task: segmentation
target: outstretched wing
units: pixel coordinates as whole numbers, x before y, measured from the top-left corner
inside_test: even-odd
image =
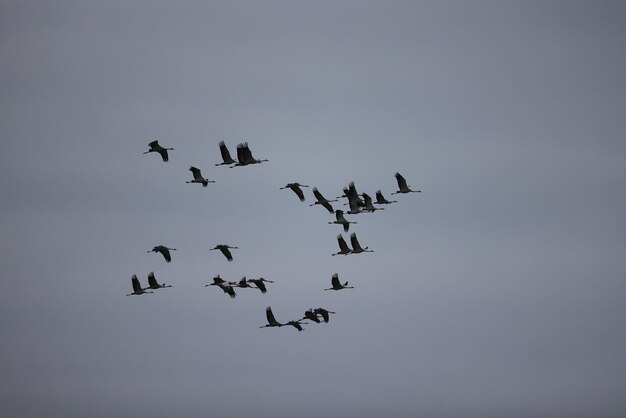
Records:
[[[224,141],[220,141],[219,144],[220,152],[224,163],[228,163],[229,164],[233,162],[234,162]]]
[[[245,146],[243,143],[239,143],[237,146],[237,158],[240,164],[245,164],[246,162],[245,150]]]
[[[350,252],[351,250],[348,246],[344,239],[342,235],[341,234],[337,236],[337,238],[338,244],[342,252]]]
[[[271,307],[267,307],[266,310],[266,314],[267,320],[269,324],[274,325],[278,324],[273,314]]]
[[[358,241],[355,233],[352,233],[350,236],[351,243],[353,248],[356,250],[362,249]]]
[[[159,250],[163,256],[168,263],[171,262],[171,257],[169,249],[165,247],[163,247]]]
[[[160,146],[158,142],[158,140],[154,140],[156,141],[153,141],[148,144],[151,149],[156,150],[159,148],[160,148]]]
[[[328,212],[332,214],[334,210],[331,204],[327,201],[323,201],[321,204],[322,206],[328,210]]]
[[[293,185],[290,187],[299,198],[300,201],[304,201],[305,199],[304,193],[303,192],[298,185]]]
[[[338,273],[334,273],[336,274],[333,274],[331,280],[331,284],[333,288],[337,288],[341,287],[341,284],[338,277]]]
[[[153,288],[160,287],[154,275],[154,272],[150,272],[148,276],[148,281],[149,287]]]
[[[220,250],[229,262],[233,261],[233,258],[231,253],[227,247],[224,247],[222,246],[218,248],[220,249]]]
[[[405,179],[402,175],[397,172],[395,174],[396,181],[397,179],[398,186],[400,190],[404,190],[408,189],[408,187]]]
[[[327,201],[315,186],[312,190],[313,193],[318,202],[323,203],[321,202]]]
[[[136,275],[133,275],[131,280],[132,282],[133,291],[136,292],[141,292],[142,290],[141,286],[138,279]]]

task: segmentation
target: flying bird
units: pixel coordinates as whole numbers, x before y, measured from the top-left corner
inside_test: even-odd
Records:
[[[135,295],[141,295],[147,293],[154,293],[152,292],[146,291],[142,288],[136,275],[133,275],[131,279],[133,289],[132,293],[126,295],[126,296]]]
[[[329,213],[333,213],[333,208],[330,202],[335,202],[338,200],[329,200],[324,197],[318,190],[315,186],[312,190],[315,197],[318,200],[309,206],[313,206],[319,204],[321,205],[329,211]]]
[[[238,282],[229,282],[230,285],[234,287],[243,288],[253,288],[247,280],[245,276]]]
[[[368,247],[362,248],[359,243],[358,241],[355,233],[352,233],[350,236],[351,243],[353,248],[352,251],[353,254],[356,254],[364,252],[375,252],[372,250],[368,250]]]
[[[147,253],[152,252],[158,252],[162,254],[165,259],[167,263],[171,262],[171,258],[170,251],[173,251],[177,249],[173,248],[169,248],[165,246],[161,245],[157,245],[159,246],[155,246],[152,250],[147,251]]]
[[[317,323],[319,323],[321,322],[319,318],[318,317],[317,313],[315,313],[313,309],[310,309],[306,311],[305,310],[304,317],[301,319],[305,320],[307,319]]]
[[[289,183],[285,186],[280,188],[280,190],[289,188],[299,197],[300,201],[304,201],[306,199],[305,198],[304,194],[300,187],[310,187],[307,185],[303,185],[296,182],[297,183]]]
[[[367,193],[363,193],[362,195],[365,203],[365,208],[364,210],[368,212],[374,212],[377,210],[384,210],[384,208],[380,208],[374,207],[372,203],[372,199]]]
[[[326,290],[338,290],[350,288],[354,288],[352,286],[348,286],[348,281],[347,281],[343,284],[341,284],[338,277],[338,273],[334,273],[332,276],[331,281],[331,288],[323,289]]]
[[[336,221],[330,222],[327,223],[330,224],[338,224],[343,225],[344,232],[348,232],[350,223],[351,224],[355,224],[358,222],[351,222],[345,219],[343,215],[343,211],[341,210],[336,210],[335,213],[336,217]]]
[[[209,250],[220,250],[229,262],[230,262],[234,261],[231,253],[228,249],[237,249],[239,248],[235,246],[235,247],[222,244],[220,244]]]
[[[338,255],[346,255],[351,253],[352,251],[348,246],[343,237],[340,233],[338,236],[337,234],[337,239],[340,250],[339,252],[332,254],[333,256]]]
[[[220,151],[223,162],[218,164],[214,164],[217,166],[224,165],[235,164],[238,162],[232,158],[228,149],[224,142],[225,141],[220,141],[219,144]]]
[[[213,278],[213,283],[212,283],[205,285],[205,287],[212,286],[217,286],[221,288],[224,292],[224,293],[228,294],[231,298],[235,298],[236,294],[231,284],[222,279],[219,274],[217,276]]]
[[[168,155],[168,150],[174,150],[174,148],[165,148],[160,145],[159,146],[158,140],[154,140],[156,141],[153,141],[148,144],[150,149],[142,154],[147,154],[153,152],[158,152],[162,158],[163,162],[167,162],[169,160]]]
[[[384,198],[383,194],[382,194],[381,190],[377,190],[376,193],[376,203],[379,204],[389,204],[398,202],[396,200],[390,201]]]
[[[259,328],[270,327],[281,327],[285,325],[286,324],[279,323],[275,318],[272,311],[271,307],[267,307],[266,310],[266,316],[268,324],[264,325]]]
[[[187,181],[185,182],[188,183],[198,183],[203,185],[203,187],[207,187],[208,183],[214,183],[216,182],[211,180],[211,181],[204,178],[201,173],[201,170],[195,167],[191,166],[188,171],[191,171],[193,175],[193,180]]]
[[[290,325],[294,327],[299,331],[303,331],[303,327],[301,325],[301,321],[303,320],[290,320],[292,321],[288,321],[285,325]]]
[[[329,314],[335,314],[335,312],[326,310],[327,309],[321,308],[317,308],[313,310],[313,313],[317,315],[321,315],[325,323],[328,323],[329,321]],[[346,284],[347,286],[347,281]]]
[[[161,284],[158,283],[155,277],[154,272],[150,272],[148,276],[148,280],[149,288],[151,289],[155,289],[173,287],[170,285],[166,285],[165,283]]]
[[[412,192],[421,193],[421,190],[412,190],[408,187],[405,179],[402,175],[397,172],[394,175],[397,181],[399,190],[395,192],[394,192],[390,194],[408,193]]]
[[[234,165],[230,167],[243,166],[253,164],[259,164],[268,161],[267,159],[255,159],[252,155],[247,142],[237,144],[237,156],[238,162]]]
[[[267,289],[264,283],[266,282],[270,283],[274,283],[273,281],[262,278],[258,278],[260,279],[249,279],[248,282],[250,282],[254,283],[259,290],[264,294],[267,293]]]

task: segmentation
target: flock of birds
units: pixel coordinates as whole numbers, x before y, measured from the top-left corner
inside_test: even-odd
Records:
[[[375,194],[375,203],[369,194],[357,192],[354,182],[350,182],[348,187],[343,188],[343,194],[331,200],[326,199],[317,188],[313,186],[312,191],[316,201],[309,206],[321,205],[330,213],[335,215],[335,220],[327,223],[341,225],[345,233],[349,232],[350,225],[358,223],[345,219],[343,210],[335,210],[331,204],[342,198],[346,198],[349,209],[345,214],[354,215],[361,213],[370,213],[385,209],[373,205],[386,205],[398,202],[387,200],[379,189]],[[329,314],[336,314],[324,308],[311,308],[305,311],[303,318],[282,323],[276,320],[271,307],[266,307],[266,314],[267,324],[259,328],[273,327],[292,326],[299,331],[303,330],[302,324],[308,324],[307,320],[316,323],[329,323]],[[219,274],[213,277],[213,282],[204,286],[216,286],[232,298],[236,297],[235,288],[240,289],[246,288],[257,289],[264,294],[268,291],[265,283],[275,283],[265,278],[251,279],[244,277],[238,281],[228,281],[221,278]],[[214,165],[219,166],[225,165],[231,168],[263,163],[268,159],[257,159],[253,157],[247,142],[237,144],[237,160],[233,159],[224,141],[220,141],[219,146],[222,162]],[[350,236],[351,249],[341,234],[337,235],[339,251],[331,255],[348,255],[374,251],[367,246],[363,248],[360,244],[354,231]],[[135,274],[131,279],[133,292],[127,295],[140,295],[153,292],[147,289],[155,290],[173,286],[158,283],[153,272],[148,275],[148,287],[143,287]],[[150,149],[142,154],[157,152],[165,163],[170,160],[168,151],[175,149],[162,147],[157,140],[148,143]],[[206,187],[215,181],[204,178],[199,168],[191,166],[190,170],[193,178],[185,183],[196,183]],[[396,172],[395,176],[399,189],[391,194],[421,193],[421,190],[412,190],[402,175]],[[303,189],[310,186],[294,182],[286,185],[280,189],[290,189],[296,194],[300,201],[306,201]],[[331,287],[323,290],[334,290],[353,289],[347,281],[341,284],[338,273],[334,273],[331,277]],[[168,263],[172,261],[171,252],[177,250],[163,245],[158,245],[146,252],[160,253]],[[233,261],[231,250],[239,247],[223,244],[219,244],[209,250],[219,250],[229,262]]]

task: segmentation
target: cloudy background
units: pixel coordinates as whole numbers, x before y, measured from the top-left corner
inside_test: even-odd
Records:
[[[626,5],[622,2],[464,2],[275,1],[271,2],[1,1],[0,6],[0,193],[0,283],[0,414],[4,417],[132,417],[538,416],[626,416],[626,221],[626,58],[624,51]],[[318,187],[330,199],[352,180],[360,192],[395,191],[394,171],[400,171],[421,194],[402,195],[384,211],[350,217],[361,242],[377,252],[332,258],[340,228],[323,209],[300,203],[291,191],[278,189],[292,180]],[[322,306],[337,312],[328,324],[310,325],[301,333],[292,328],[262,329],[268,304],[281,321],[299,318],[307,308]],[[215,288],[202,287],[217,273],[230,280],[262,276],[276,281],[266,294],[242,288],[234,301]],[[234,153],[237,142],[248,141],[255,156],[271,162],[238,169],[216,167],[222,138]],[[130,276],[137,273],[144,285],[149,272],[175,287],[132,298]],[[175,148],[167,165],[155,154],[141,155],[152,138]],[[185,183],[193,164],[217,182],[205,188]],[[334,271],[356,287],[352,291],[324,292]],[[170,264],[148,250],[159,243],[178,248]],[[231,264],[210,248],[219,242],[238,246]]]

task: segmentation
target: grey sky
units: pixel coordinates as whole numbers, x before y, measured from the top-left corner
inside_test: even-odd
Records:
[[[626,5],[622,2],[413,2],[319,1],[297,2],[43,2],[1,1],[0,10],[1,259],[0,326],[0,415],[4,417],[387,416],[625,416],[626,383],[626,222],[626,56],[624,52]],[[376,253],[332,258],[340,228],[322,208],[301,204],[290,190],[277,190],[292,180],[311,185],[331,199],[353,180],[360,192],[395,191],[394,171],[425,193],[402,196],[384,211],[350,217],[361,242]],[[297,319],[310,307],[324,306],[337,312],[328,324],[295,329],[259,329],[269,304],[279,320]],[[205,285],[217,273],[228,279],[263,276],[276,281],[265,295],[242,288],[235,300]],[[222,138],[234,153],[237,142],[248,141],[255,156],[271,162],[239,169],[216,167]],[[148,272],[175,287],[140,297],[127,297],[132,273],[145,284]],[[166,165],[157,156],[141,154],[153,138],[174,148]],[[205,188],[188,184],[190,164],[218,183]],[[352,291],[324,292],[334,271],[356,287]],[[221,242],[239,246],[232,264],[208,249]],[[147,251],[159,243],[178,248],[170,265]]]

